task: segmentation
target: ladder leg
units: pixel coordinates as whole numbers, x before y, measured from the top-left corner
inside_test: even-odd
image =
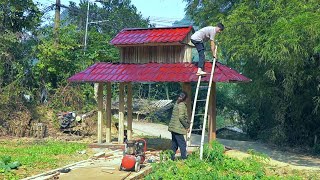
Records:
[[[187,135],[187,146],[190,146],[191,144],[191,136],[194,120],[196,107],[198,95],[200,85],[201,81],[201,75],[200,77],[199,75],[196,89],[193,105],[192,115],[191,117],[190,126],[189,130],[190,129]]]
[[[203,123],[201,139],[200,150],[200,158],[202,161],[203,156],[203,152],[204,138],[205,133],[206,125],[208,114],[209,101],[211,89],[213,79],[215,70],[216,59],[215,57],[212,65],[212,67],[210,77],[208,91],[207,90],[207,95],[205,109],[204,119]],[[217,51],[217,47],[216,45],[215,51]]]

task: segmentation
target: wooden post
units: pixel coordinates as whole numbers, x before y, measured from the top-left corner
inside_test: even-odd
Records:
[[[124,142],[124,83],[122,82],[120,82],[119,87],[119,118],[118,135],[118,143],[121,144]]]
[[[209,104],[209,111],[208,122],[209,120],[208,126],[209,132],[208,137],[208,141],[211,142],[212,140],[216,140],[216,84],[217,83],[213,82],[211,88]]]
[[[98,142],[99,144],[102,143],[102,117],[103,111],[102,113],[103,109],[103,85],[104,84],[100,83],[98,85],[98,98],[97,96],[98,100]]]
[[[182,83],[182,90],[186,92],[188,97],[187,97],[186,101],[187,107],[187,109],[189,120],[191,120],[192,110],[192,105],[191,101],[192,97],[191,87],[191,83],[189,82],[184,82],[186,83]]]
[[[56,5],[55,12],[55,19],[54,28],[55,44],[58,42],[58,30],[60,26],[60,13],[61,5],[60,0],[56,0],[56,2],[55,7]]]
[[[127,139],[130,140],[132,139],[132,119],[133,121],[132,114],[132,85],[130,81],[127,85],[127,91],[128,89],[127,94]]]
[[[107,94],[106,99],[106,143],[110,143],[111,141],[111,99],[112,95],[111,88],[111,82],[107,82],[106,85]]]

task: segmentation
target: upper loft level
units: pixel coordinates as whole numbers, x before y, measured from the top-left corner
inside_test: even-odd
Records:
[[[181,27],[172,27],[150,28],[138,28],[124,29],[120,32],[112,39],[110,43],[114,45],[120,49],[120,63],[147,63],[151,62],[162,63],[172,63],[191,62],[192,60],[191,52],[192,48],[189,44],[191,35],[194,31],[192,26],[185,26]]]

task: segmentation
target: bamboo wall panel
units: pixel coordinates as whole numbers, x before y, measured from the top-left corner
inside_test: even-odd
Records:
[[[162,63],[170,63],[187,62],[191,62],[191,48],[188,47],[184,45],[172,45],[168,46],[135,46],[121,47],[120,50],[121,63],[147,63],[151,62]]]

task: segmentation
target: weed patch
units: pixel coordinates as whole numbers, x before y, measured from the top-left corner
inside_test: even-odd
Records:
[[[43,140],[27,141],[23,140],[13,141],[5,140],[7,141],[0,141],[0,146],[2,147],[0,150],[0,154],[5,156],[9,156],[16,161],[20,162],[23,165],[17,170],[13,171],[10,173],[4,173],[0,174],[0,178],[11,179],[15,179],[11,177],[16,177],[23,178],[43,172],[51,169],[60,167],[64,165],[88,158],[88,155],[80,155],[76,152],[87,148],[87,144],[70,142],[59,141],[49,140]]]
[[[162,153],[163,156],[169,156],[162,158],[161,162],[153,165],[153,169],[152,173],[148,175],[145,179],[149,180],[156,179],[225,179],[294,179],[300,179],[299,176],[292,176],[280,177],[276,174],[266,174],[265,168],[268,157],[264,155],[251,151],[250,156],[241,160],[236,159],[229,157],[224,154],[224,146],[215,141],[214,140],[211,144],[207,144],[204,149],[203,160],[199,160],[199,152],[195,152],[188,156],[188,160],[182,160],[174,161],[170,160],[169,155],[171,153]]]

